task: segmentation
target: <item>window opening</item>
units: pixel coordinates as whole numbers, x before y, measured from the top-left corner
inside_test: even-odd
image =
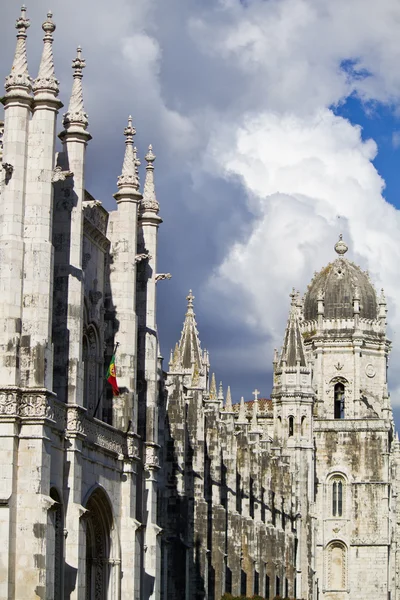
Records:
[[[334,388],[334,419],[344,419],[345,401],[345,389],[343,383],[337,383]]]
[[[334,479],[332,486],[332,515],[335,517],[341,517],[343,514],[343,482],[339,479]]]
[[[289,418],[289,437],[292,437],[294,434],[294,418],[295,417],[291,416]]]

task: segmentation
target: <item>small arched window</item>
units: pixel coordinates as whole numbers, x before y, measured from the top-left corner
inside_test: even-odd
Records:
[[[332,517],[343,517],[344,495],[344,480],[340,477],[336,477],[331,481],[332,497]]]
[[[289,437],[292,437],[294,434],[294,418],[293,416],[289,416],[288,423],[288,433]]]
[[[334,388],[334,419],[344,419],[345,415],[345,389],[343,383],[337,383]]]
[[[306,436],[306,431],[307,427],[306,418],[305,416],[302,416],[301,421],[301,436],[304,437]]]

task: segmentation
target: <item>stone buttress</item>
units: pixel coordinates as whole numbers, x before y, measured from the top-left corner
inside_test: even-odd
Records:
[[[159,372],[159,348],[156,318],[156,288],[158,280],[166,277],[157,273],[157,245],[158,229],[162,221],[159,215],[159,204],[156,197],[154,179],[154,165],[155,157],[150,144],[146,157],[146,172],[143,195],[140,205],[138,233],[138,267],[137,290],[138,338],[138,387],[139,399],[138,430],[144,441],[143,454],[144,469],[142,482],[145,501],[143,505],[144,543],[147,548],[144,565],[146,579],[144,585],[143,598],[160,599],[161,557],[161,545],[157,506],[159,461],[159,442],[158,438],[160,389]]]

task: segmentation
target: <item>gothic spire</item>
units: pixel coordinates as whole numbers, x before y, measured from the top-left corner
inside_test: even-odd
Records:
[[[223,387],[222,380],[219,385],[218,395],[218,399],[220,402],[223,407],[224,399]]]
[[[240,402],[239,412],[238,416],[238,420],[237,422],[242,424],[246,424],[248,423],[246,413],[246,408],[244,400],[244,398],[242,395]]]
[[[5,83],[6,95],[9,96],[30,96],[32,79],[29,75],[28,70],[26,46],[27,30],[30,25],[29,19],[26,18],[26,8],[23,4],[21,8],[21,16],[16,20],[17,38],[17,43],[13,62],[11,72],[6,78]]]
[[[78,45],[76,58],[72,61],[73,75],[73,83],[71,95],[67,113],[64,114],[63,123],[66,130],[68,130],[72,125],[83,131],[86,130],[88,123],[88,116],[84,109],[83,95],[82,82],[83,74],[82,72],[86,65],[85,61],[81,55],[82,49]]]
[[[215,373],[212,374],[212,375],[209,393],[210,399],[211,400],[215,400],[217,399],[217,395],[216,382]]]
[[[142,205],[143,210],[155,212],[157,215],[159,211],[159,204],[156,198],[154,179],[154,162],[156,157],[153,152],[152,145],[149,145],[148,151],[145,157],[146,162],[147,162],[143,196]]]
[[[294,367],[298,364],[305,367],[307,365],[305,356],[305,352],[301,333],[299,323],[297,300],[298,300],[298,294],[293,291],[291,294],[291,304],[289,316],[286,328],[283,346],[279,366],[283,366],[284,361],[288,367]]]
[[[53,41],[53,34],[56,28],[55,24],[52,20],[52,12],[47,12],[47,20],[42,24],[42,28],[45,33],[43,40],[44,44],[38,75],[33,84],[33,89],[35,96],[41,93],[47,93],[55,97],[57,96],[59,91],[58,82],[55,76],[54,64],[52,47]]]
[[[132,117],[128,116],[128,124],[124,131],[124,136],[126,137],[125,144],[125,154],[121,174],[118,178],[117,184],[119,189],[126,186],[133,187],[137,192],[139,188],[139,183],[137,175],[137,159],[135,155],[133,144],[133,139],[136,131],[132,124]]]
[[[193,306],[194,296],[190,289],[187,299],[188,304],[180,340],[179,345],[180,353],[182,360],[182,365],[184,369],[192,369],[192,364],[196,365],[200,372],[202,365],[202,353]]]
[[[230,385],[229,387],[228,385],[226,397],[225,410],[228,412],[232,412],[233,408],[232,405],[232,401]]]

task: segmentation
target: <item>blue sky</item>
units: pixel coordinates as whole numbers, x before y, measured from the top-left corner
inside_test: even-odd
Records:
[[[193,288],[198,325],[203,346],[208,348],[217,380],[231,386],[234,402],[243,395],[249,399],[255,386],[266,396],[270,395],[272,350],[282,343],[292,286],[304,292],[314,273],[334,258],[333,246],[342,231],[349,246],[349,257],[369,271],[378,289],[384,287],[388,296],[390,333],[394,343],[390,366],[393,403],[400,407],[400,339],[399,227],[400,89],[400,43],[399,39],[400,3],[396,0],[337,0],[333,3],[326,0],[171,0],[126,0],[87,2],[53,0],[52,8],[57,26],[54,45],[55,63],[62,101],[67,105],[71,83],[71,61],[79,43],[88,64],[84,73],[84,96],[92,136],[87,155],[87,189],[109,209],[116,207],[113,198],[124,152],[123,131],[128,114],[134,115],[139,153],[143,157],[150,142],[154,148],[158,199],[164,221],[160,229],[159,272],[172,272],[172,280],[159,283],[159,328],[165,359],[180,334],[188,289]],[[15,45],[14,21],[19,12],[19,2],[2,2],[0,74],[4,77],[9,73]],[[49,7],[47,0],[36,0],[29,5],[28,58],[30,73],[35,78],[42,48],[40,26]]]

